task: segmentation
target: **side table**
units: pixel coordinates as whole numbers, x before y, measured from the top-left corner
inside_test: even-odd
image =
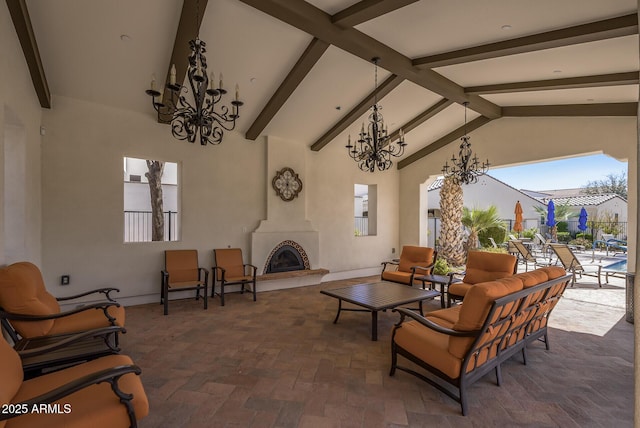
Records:
[[[460,282],[461,280],[457,278],[454,278],[454,274],[453,273],[446,275],[437,275],[433,274],[427,275],[415,276],[414,279],[417,280],[422,281],[422,287],[424,290],[426,282],[433,284],[439,284],[440,286],[441,308],[445,308],[445,293],[448,293],[448,289],[449,285],[453,283]]]

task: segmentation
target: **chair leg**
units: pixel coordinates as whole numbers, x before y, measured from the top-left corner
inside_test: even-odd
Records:
[[[220,285],[220,292],[221,306],[223,306],[225,305],[224,298],[224,283],[221,282]]]
[[[501,364],[497,365],[495,369],[496,375],[496,382],[498,386],[501,386],[502,384],[502,379]]]
[[[549,333],[545,332],[544,337],[545,346],[547,351],[550,350],[550,346],[549,341],[548,334]]]
[[[522,350],[523,362],[524,365],[527,365],[527,350],[526,345],[525,345]]]
[[[252,285],[253,291],[253,299],[254,303],[256,300],[256,296],[257,298],[256,294],[257,290],[256,292],[256,281],[253,281]]]
[[[168,285],[165,283],[163,287],[164,301],[164,315],[168,315]]]
[[[208,294],[207,289],[208,285],[206,283],[204,286],[203,301],[204,299],[204,308],[205,310],[208,309]]]
[[[397,352],[395,343],[392,343],[391,350],[392,355],[391,356],[391,366],[389,376],[394,376],[396,370],[397,362]]]

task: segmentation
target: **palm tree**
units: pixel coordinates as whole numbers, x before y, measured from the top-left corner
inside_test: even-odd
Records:
[[[462,266],[465,262],[465,258],[464,240],[462,226],[463,191],[461,185],[456,183],[450,176],[444,179],[440,194],[441,224],[439,242],[440,244],[439,255],[447,261],[449,265],[456,266]]]
[[[556,221],[565,221],[572,217],[577,217],[578,213],[573,212],[566,201],[565,204],[559,205],[555,205],[555,209],[554,214]],[[547,218],[547,206],[533,206],[534,210],[542,217],[545,219]]]
[[[467,243],[467,249],[474,249],[480,247],[478,235],[481,232],[490,228],[501,228],[506,229],[506,224],[500,219],[496,206],[492,205],[485,210],[477,208],[470,209],[466,207],[463,208],[462,224],[469,230],[469,235]]]

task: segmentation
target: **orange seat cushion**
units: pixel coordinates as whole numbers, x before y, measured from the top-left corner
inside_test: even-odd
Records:
[[[407,351],[429,365],[436,368],[450,377],[455,379],[459,377],[462,361],[449,352],[449,336],[435,331],[421,325],[415,321],[404,322],[396,331],[395,329],[394,342]]]
[[[403,284],[410,285],[411,272],[392,271],[383,271],[381,277],[382,280],[390,281]],[[412,285],[422,285],[422,281],[414,280]],[[425,272],[418,272],[417,275],[425,274]]]
[[[0,405],[10,403],[13,398],[17,393],[21,386],[23,381],[23,370],[21,360],[18,354],[9,344],[4,338],[0,337],[0,367],[1,373],[0,390]],[[0,428],[5,427],[6,421],[0,421]]]
[[[457,322],[460,314],[461,305],[457,305],[450,308],[441,309],[434,311],[430,312],[424,316],[427,318],[432,318],[444,320],[451,324],[451,328]]]
[[[48,334],[51,335],[64,334],[84,331],[104,327],[112,326],[102,309],[89,309],[84,311],[60,318],[55,319],[52,327]],[[114,317],[116,325],[124,327],[125,323],[125,310],[123,306],[118,307],[112,306],[107,309],[110,316]]]
[[[7,421],[6,428],[40,428],[44,427],[51,428],[59,427],[70,428],[96,428],[103,427],[107,428],[130,425],[128,414],[124,405],[120,403],[119,399],[113,392],[109,383],[104,382],[97,385],[93,385],[69,395],[55,402],[61,405],[68,404],[71,410],[68,414],[30,414],[18,417]],[[32,398],[86,375],[117,366],[133,364],[129,357],[122,355],[111,355],[32,379],[23,382],[19,390],[10,402],[17,403]],[[132,373],[121,377],[118,384],[123,392],[133,394],[133,407],[138,420],[146,416],[149,411],[149,404],[140,377]]]

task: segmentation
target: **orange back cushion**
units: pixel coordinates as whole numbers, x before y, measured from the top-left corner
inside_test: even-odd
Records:
[[[244,269],[241,249],[237,248],[233,248],[229,249],[214,249],[214,255],[216,266],[220,267],[226,270],[225,277],[228,278],[244,276]]]
[[[60,307],[54,296],[47,292],[39,268],[30,262],[18,262],[0,270],[0,307],[9,312],[18,314],[39,315],[48,315],[60,313]],[[53,325],[55,320],[48,320],[44,321],[11,321],[11,323],[22,337],[34,337],[46,335]]]
[[[523,283],[518,277],[509,277],[488,282],[477,284],[469,289],[462,304],[458,320],[453,327],[454,330],[467,331],[476,330],[482,327],[488,315],[494,300],[523,289]],[[450,353],[459,358],[463,358],[465,354],[473,342],[473,338],[465,338],[451,337],[449,343]]]
[[[404,246],[401,253],[398,271],[407,272],[411,272],[411,266],[427,266],[433,262],[434,249],[428,247],[410,246]]]
[[[463,280],[464,283],[475,284],[512,276],[516,267],[517,257],[509,254],[478,251],[469,251],[467,260],[465,276]]]
[[[198,257],[197,250],[167,250],[165,253],[165,268],[169,275],[169,280],[171,283],[175,282],[198,281]]]

